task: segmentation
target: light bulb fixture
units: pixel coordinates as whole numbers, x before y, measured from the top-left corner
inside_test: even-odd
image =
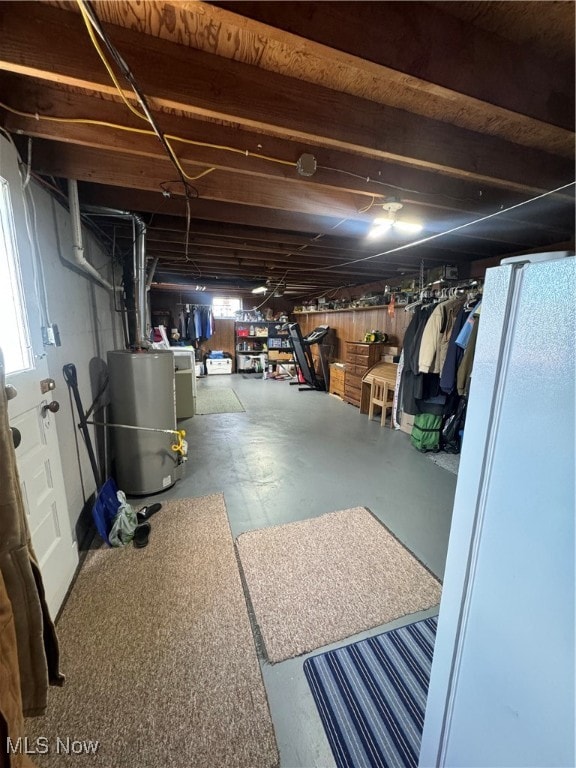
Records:
[[[253,288],[251,292],[254,294],[263,294],[267,292],[268,288],[266,285],[262,285],[255,288]]]
[[[404,232],[408,234],[416,234],[422,230],[422,225],[416,222],[403,221],[394,221],[394,228],[399,231]]]
[[[398,198],[391,198],[382,205],[383,210],[388,213],[388,218],[378,218],[374,219],[372,227],[367,235],[368,239],[378,239],[393,230],[399,234],[416,234],[422,230],[422,225],[416,222],[397,219],[397,213],[403,208],[403,204]]]

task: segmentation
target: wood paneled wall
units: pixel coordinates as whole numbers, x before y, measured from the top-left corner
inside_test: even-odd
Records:
[[[344,341],[362,341],[367,331],[378,330],[387,333],[389,337],[388,344],[396,346],[402,346],[406,329],[412,317],[412,313],[405,311],[403,307],[396,307],[392,318],[388,313],[388,307],[379,308],[307,313],[297,313],[292,316],[300,325],[303,336],[320,325],[327,325],[336,330],[337,344],[333,359],[343,361],[345,356]]]
[[[233,359],[233,370],[235,370],[235,350],[234,327],[234,320],[230,319],[214,319],[214,333],[211,338],[203,343],[201,348],[204,353],[213,350],[221,350],[231,354]]]

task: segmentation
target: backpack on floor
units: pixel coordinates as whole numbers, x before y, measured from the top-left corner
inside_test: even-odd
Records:
[[[440,432],[442,417],[431,414],[417,414],[414,418],[414,423],[411,435],[411,444],[418,450],[423,452],[432,451],[438,451],[440,446]]]

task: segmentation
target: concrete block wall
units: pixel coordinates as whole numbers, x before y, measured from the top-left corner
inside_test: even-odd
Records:
[[[36,210],[36,229],[46,285],[50,321],[58,326],[61,346],[46,347],[50,375],[56,382],[55,397],[62,407],[56,415],[58,434],[70,521],[80,547],[85,544],[91,521],[90,514],[92,499],[96,486],[85,446],[77,427],[78,417],[63,376],[63,365],[73,362],[77,369],[79,388],[84,407],[88,408],[106,376],[106,354],[108,350],[122,348],[124,344],[120,314],[115,311],[114,296],[72,264],[72,237],[69,213],[56,199],[35,183],[32,192]],[[84,229],[85,257],[108,281],[112,281],[112,259],[89,232]],[[90,428],[100,447],[105,444],[104,431]],[[116,267],[116,282],[120,281],[120,268]],[[102,466],[103,474],[109,468]]]

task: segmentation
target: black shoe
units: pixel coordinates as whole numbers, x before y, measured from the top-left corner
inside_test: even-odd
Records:
[[[137,517],[139,524],[147,520],[154,514],[161,509],[162,504],[158,503],[154,503],[154,504],[146,506],[137,512]]]
[[[136,527],[134,531],[133,544],[135,548],[142,548],[147,546],[151,529],[151,524],[148,522],[143,522]]]

